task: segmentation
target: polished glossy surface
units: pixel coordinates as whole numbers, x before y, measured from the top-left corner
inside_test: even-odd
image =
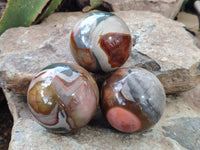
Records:
[[[81,67],[71,64],[58,63],[48,66],[39,72],[32,80],[29,87],[27,95],[28,105],[31,112],[41,125],[51,131],[56,132],[63,133],[67,132],[74,131],[86,125],[90,121],[97,109],[99,97],[99,92],[96,83],[90,74],[85,70]]]
[[[120,131],[130,133],[138,131],[142,131],[147,129],[151,127],[158,122],[162,115],[163,114],[166,102],[166,98],[164,90],[160,82],[155,75],[141,68],[136,68],[132,69],[120,69],[113,73],[112,76],[105,81],[102,88],[102,96],[101,107],[102,111],[110,124],[116,129]]]
[[[130,54],[132,46],[132,40],[130,32],[128,27],[122,19],[111,13],[105,12],[96,12],[88,15],[82,19],[76,24],[71,33],[70,41],[70,45],[72,53],[75,59],[78,63],[89,71],[94,72],[108,72],[114,70],[118,68],[124,64],[128,58]]]

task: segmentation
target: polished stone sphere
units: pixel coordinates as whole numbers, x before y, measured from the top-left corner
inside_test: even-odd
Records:
[[[118,130],[122,132],[131,133],[138,131],[143,131],[150,128],[158,122],[162,115],[164,111],[166,102],[166,96],[162,85],[155,75],[144,69],[140,68],[134,68],[132,69],[120,69],[113,73],[112,76],[107,79],[104,83],[102,89],[102,94],[101,109],[111,126]]]
[[[95,12],[89,14],[80,20],[76,24],[71,32],[70,43],[71,51],[77,63],[89,71],[94,72],[109,72],[115,70],[124,64],[128,58],[130,54],[132,46],[132,40],[129,28],[124,21],[115,15],[111,13],[107,12]]]
[[[73,64],[65,63],[57,63],[48,66],[39,72],[32,80],[29,86],[27,96],[28,106],[32,114],[41,125],[46,128],[50,131],[60,133],[65,133],[69,132],[74,131],[86,125],[91,119],[97,110],[99,98],[99,92],[96,83],[90,74],[83,68]]]

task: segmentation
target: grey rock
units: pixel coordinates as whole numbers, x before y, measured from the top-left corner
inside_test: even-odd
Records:
[[[62,150],[66,149],[75,150],[102,150],[106,149],[119,150],[117,149],[126,150],[130,150],[134,149],[143,150],[150,150],[154,149],[158,150],[179,149],[177,150],[195,149],[199,148],[200,127],[199,124],[200,115],[199,106],[192,106],[189,100],[191,97],[195,97],[195,93],[199,93],[200,83],[197,87],[187,92],[184,92],[179,95],[169,95],[167,98],[167,103],[165,111],[161,119],[154,127],[147,131],[138,133],[128,134],[122,133],[117,131],[110,127],[106,120],[102,116],[100,109],[98,111],[93,119],[89,124],[78,131],[72,134],[54,134],[49,132],[35,121],[28,109],[26,102],[26,97],[21,95],[13,94],[12,92],[5,89],[4,90],[10,109],[14,117],[14,128],[13,126],[11,141],[9,146],[9,150],[15,150],[30,149],[34,150],[39,149],[57,149]],[[193,99],[193,101],[197,100],[198,99]]]
[[[200,148],[200,117],[196,117],[192,118],[188,117],[184,117],[180,118],[171,120],[175,123],[173,125],[169,126],[163,126],[163,128],[166,132],[165,131],[164,136],[169,137],[173,139],[178,142],[178,143],[184,147],[189,150],[199,150]]]
[[[164,87],[166,93],[175,93],[189,90],[195,87],[200,81],[200,51],[196,46],[190,34],[184,29],[184,25],[176,22],[170,19],[166,18],[159,14],[141,11],[122,11],[120,12],[115,12],[115,14],[122,18],[126,22],[130,29],[133,37],[136,43],[133,47],[131,55],[126,63],[122,68],[138,66],[145,68],[157,75]],[[76,63],[71,54],[69,47],[69,39],[71,30],[77,21],[87,14],[79,12],[74,12],[72,13],[54,13],[41,24],[32,26],[27,28],[21,27],[10,29],[0,36],[0,48],[1,52],[0,57],[0,87],[10,89],[15,93],[26,95],[26,92],[31,79],[39,70],[50,64],[58,62],[69,62]],[[97,80],[103,81],[106,76],[94,75]]]
[[[117,0],[104,0],[104,3],[108,3],[106,4],[111,6],[109,7],[112,7],[113,11],[120,11],[137,10],[142,10],[156,12],[161,14],[169,18],[175,18],[175,17],[179,11],[181,7],[184,0],[123,0],[125,1]]]

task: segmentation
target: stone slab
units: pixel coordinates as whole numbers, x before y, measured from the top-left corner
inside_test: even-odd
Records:
[[[196,15],[184,12],[180,12],[177,16],[177,21],[181,22],[188,28],[186,29],[192,30],[196,29],[197,30],[199,29],[199,25],[198,16]]]
[[[154,149],[159,150],[170,150],[174,149],[179,150],[200,150],[200,109],[199,111],[200,103],[200,99],[198,95],[200,94],[200,84],[195,89],[176,95],[169,95],[167,98],[167,105],[164,114],[159,122],[151,129],[147,131],[139,133],[127,134],[119,132],[110,127],[106,120],[102,116],[102,115],[99,109],[97,113],[91,122],[86,126],[75,133],[69,135],[65,134],[54,134],[49,132],[38,124],[33,118],[27,108],[26,97],[16,94],[4,89],[5,94],[11,111],[14,117],[14,124],[11,141],[9,146],[9,150],[26,150],[30,149],[35,150],[39,149],[43,150],[54,149],[62,150],[66,149],[75,150],[103,150],[107,149],[118,150],[131,150],[135,149],[140,150],[150,150]]]
[[[120,11],[137,10],[142,10],[156,12],[161,14],[165,16],[166,17],[174,19],[178,13],[179,12],[184,0],[122,0],[104,0],[104,2],[108,3],[107,6],[109,3],[111,8],[112,6],[113,11]]]
[[[184,29],[184,25],[162,16],[160,14],[142,11],[123,11],[119,12],[115,12],[115,14],[122,18],[130,28],[132,36],[135,39],[136,43],[133,47],[131,55],[126,64],[122,67],[133,67],[137,66],[142,67],[156,74],[164,86],[166,93],[175,93],[189,90],[195,87],[200,81],[200,50],[194,43],[192,36]],[[11,89],[13,92],[26,95],[26,92],[31,79],[39,70],[52,63],[61,62],[70,62],[75,63],[69,48],[69,38],[71,30],[77,21],[87,14],[80,12],[72,12],[70,13],[54,13],[41,24],[28,27],[21,27],[10,29],[0,36],[0,87]],[[97,79],[103,80],[104,75]]]

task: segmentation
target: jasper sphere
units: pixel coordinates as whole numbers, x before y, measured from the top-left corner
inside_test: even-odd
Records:
[[[112,76],[105,81],[102,88],[102,94],[101,109],[111,126],[120,131],[130,133],[138,131],[142,131],[148,129],[158,122],[162,115],[163,114],[166,102],[166,96],[162,85],[155,75],[144,69],[140,68],[135,68],[133,69],[120,69],[113,73]]]
[[[86,125],[91,119],[95,113],[97,109],[99,97],[99,92],[96,83],[90,74],[83,68],[73,64],[65,63],[57,63],[48,66],[39,72],[32,80],[29,86],[27,97],[28,105],[30,110],[33,115],[42,126],[53,132],[64,133],[76,130]]]
[[[94,72],[108,72],[114,70],[118,68],[124,64],[128,58],[130,54],[132,46],[132,40],[129,28],[124,21],[115,15],[111,13],[105,12],[95,12],[89,14],[83,18],[79,21],[77,23],[74,27],[71,33],[70,41],[70,45],[72,53],[76,61],[83,67],[89,71]]]

